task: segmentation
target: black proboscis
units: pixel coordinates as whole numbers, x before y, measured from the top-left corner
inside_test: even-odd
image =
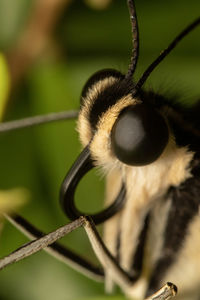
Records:
[[[83,212],[79,211],[75,205],[75,200],[74,198],[76,189],[78,184],[85,174],[91,170],[94,166],[91,157],[90,152],[88,144],[83,150],[67,174],[61,186],[60,193],[60,199],[61,205],[64,211],[69,218],[69,219],[74,220],[81,216],[88,215],[90,214]],[[125,199],[125,188],[123,184],[119,193],[114,202],[109,206],[103,210],[96,214],[90,215],[96,225],[104,222],[110,218],[118,212],[122,207],[124,203]]]

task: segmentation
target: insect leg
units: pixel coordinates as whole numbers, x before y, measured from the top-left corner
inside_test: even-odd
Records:
[[[59,228],[53,232],[50,233],[43,236],[24,245],[7,256],[0,260],[0,269],[2,269],[8,265],[23,259],[39,251],[44,248],[53,243],[57,240],[63,237],[77,228],[78,228],[83,225],[84,220],[85,219],[80,217],[80,218],[70,223]]]
[[[85,222],[83,226],[87,234],[90,241],[92,247],[97,257],[102,265],[105,269],[109,269],[112,274],[113,278],[114,281],[121,287],[125,289],[132,285],[131,276],[123,270],[116,260],[112,255],[104,243],[99,234],[91,218],[89,217],[85,217]]]
[[[81,256],[77,254],[60,244],[55,242],[47,247],[45,245],[45,241],[42,241],[41,238],[46,236],[45,234],[36,228],[29,222],[20,216],[18,215],[12,216],[5,215],[6,219],[13,225],[29,238],[32,239],[36,239],[34,242],[39,241],[38,244],[40,244],[39,248],[35,249],[35,246],[33,242],[27,244],[26,244],[6,257],[0,260],[0,269],[4,268],[8,265],[14,263],[12,262],[18,261],[30,255],[31,255],[44,248],[45,251],[57,259],[72,267],[74,269],[85,275],[90,278],[97,281],[103,281],[104,277],[104,272],[100,267],[96,266]],[[19,252],[22,247],[24,252],[28,251],[23,257],[23,252]],[[59,238],[59,234],[56,238],[57,239]],[[18,255],[18,259],[16,260],[15,259]],[[76,229],[75,226],[72,230]],[[53,241],[48,240],[52,243]],[[71,223],[67,225],[66,226],[70,225]]]
[[[56,242],[43,249],[48,253],[57,259],[61,261],[88,277],[94,280],[99,281],[104,281],[104,273],[102,269],[98,266],[96,266],[81,256],[72,251],[61,244]],[[18,215],[13,216],[5,215],[6,219],[16,228],[20,231],[31,240],[42,238],[46,234],[39,230],[28,221],[22,217]]]
[[[114,281],[119,284],[123,288],[128,289],[132,284],[131,278],[129,276],[120,266],[115,259],[111,254],[103,242],[93,222],[90,217],[81,217],[76,220],[68,224],[63,226],[58,229],[31,242],[24,245],[6,257],[0,260],[0,269],[2,269],[8,265],[18,261],[35,253],[43,249],[47,251],[47,249],[52,249],[48,252],[52,254],[51,251],[57,252],[58,256],[63,254],[62,251],[69,251],[56,242],[55,241],[61,238],[77,228],[82,227],[85,229],[94,251],[97,257],[101,263],[104,268],[109,268],[112,272]],[[176,294],[176,287],[172,284],[168,283],[162,288],[157,292],[146,300],[168,300]],[[29,236],[37,236],[43,234],[35,228],[28,222],[24,219],[18,216],[13,218],[7,216],[7,219],[14,224],[18,223],[18,229],[20,226],[26,229],[23,231],[29,232]],[[103,271],[99,271],[99,274],[94,274],[99,276],[101,278],[103,278]],[[64,255],[65,260],[71,260],[71,256],[70,258]],[[79,257],[79,260],[83,262],[82,258]],[[75,261],[76,264],[79,264],[79,261]],[[73,257],[78,257],[75,253]],[[88,262],[84,260],[84,263],[88,264]],[[89,272],[92,273],[90,268]],[[80,266],[82,269],[83,265]],[[25,223],[22,225],[23,221]]]
[[[177,293],[177,287],[173,284],[169,282],[164,285],[164,286],[151,296],[145,299],[146,300],[166,300],[170,299],[176,295]]]
[[[131,278],[128,273],[125,272],[111,254],[105,245],[100,236],[91,218],[89,217],[85,217],[85,222],[83,225],[84,229],[85,229],[91,244],[96,255],[102,265],[105,269],[109,269],[114,281],[123,289],[126,291],[127,290],[133,286]],[[174,296],[176,295],[177,289],[175,285],[171,283],[168,283],[164,286],[158,291],[146,300],[168,300]]]
[[[122,269],[118,264],[114,258],[110,253],[104,244],[95,227],[90,217],[81,217],[76,220],[68,224],[61,227],[55,231],[48,234],[26,244],[21,247],[6,257],[0,260],[0,269],[4,268],[8,265],[23,259],[41,250],[42,249],[47,247],[52,244],[57,240],[61,238],[77,228],[82,227],[85,229],[90,241],[97,256],[99,260],[105,268],[107,264],[118,273],[116,282],[125,286],[131,285],[131,281],[128,274],[124,271]],[[19,218],[18,223],[19,225]]]

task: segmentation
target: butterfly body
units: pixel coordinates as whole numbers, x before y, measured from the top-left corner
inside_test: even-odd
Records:
[[[198,237],[195,238],[196,230],[199,226],[198,213],[200,200],[192,198],[192,187],[189,183],[197,180],[196,174],[193,174],[193,164],[196,159],[195,145],[198,145],[199,139],[198,129],[188,121],[184,120],[184,126],[180,125],[180,120],[184,119],[184,115],[175,110],[169,101],[165,100],[161,105],[158,100],[159,96],[150,92],[143,92],[134,96],[134,85],[127,83],[123,76],[115,78],[107,74],[106,80],[102,81],[102,71],[99,82],[94,74],[95,80],[91,79],[88,89],[89,98],[85,90],[81,105],[81,109],[78,122],[81,140],[84,146],[89,143],[92,158],[96,166],[102,168],[107,177],[107,190],[106,205],[112,203],[119,192],[122,182],[126,188],[125,203],[123,209],[104,225],[104,239],[108,248],[121,265],[132,277],[133,284],[130,289],[123,292],[132,297],[143,298],[147,294],[151,292],[167,281],[171,281],[182,287],[183,294],[187,292],[188,286],[186,282],[185,274],[189,268],[192,276],[194,277],[192,291],[198,289],[198,280],[194,279],[198,277],[196,269],[196,261],[190,254],[189,245],[195,241],[195,248],[200,251],[200,245]],[[150,106],[165,118],[169,132],[169,138],[164,150],[158,159],[151,163],[143,166],[130,166],[119,161],[113,153],[110,133],[116,121],[122,110],[130,106],[142,105],[143,104]],[[112,272],[105,269],[108,289],[112,289]],[[175,134],[181,130],[185,131],[185,140],[180,141]],[[111,89],[122,91],[118,93],[113,92],[113,98],[108,103],[108,93],[112,97]],[[182,199],[185,195],[185,189],[190,196]],[[97,114],[91,118],[91,114],[95,112]],[[135,127],[129,130],[135,131]],[[191,258],[191,264],[187,263]],[[191,144],[192,139],[195,143]],[[185,270],[181,273],[180,269]],[[127,89],[123,90],[127,85]]]
[[[60,187],[60,202],[64,212],[72,222],[47,235],[40,231],[20,216],[6,216],[8,220],[28,236],[37,240],[23,246],[0,261],[0,269],[12,263],[30,255],[44,248],[47,252],[88,276],[100,280],[104,280],[107,291],[112,291],[116,283],[130,299],[167,300],[174,296],[177,290],[174,284],[178,286],[180,300],[198,300],[200,293],[200,221],[199,217],[200,193],[200,145],[199,101],[190,108],[178,104],[177,99],[172,99],[144,89],[144,84],[151,73],[185,36],[200,24],[200,17],[189,24],[149,66],[137,81],[134,77],[139,53],[139,37],[134,0],[127,0],[131,23],[133,45],[130,65],[126,74],[112,69],[107,69],[97,72],[89,78],[82,91],[77,127],[83,150],[68,172]],[[106,191],[105,208],[100,212],[90,216],[76,207],[74,199],[77,186],[86,173],[95,167],[100,168],[106,179]],[[84,228],[101,266],[96,266],[91,262],[54,241],[80,227]],[[104,222],[104,242],[94,226]],[[167,282],[161,290],[158,289]],[[11,124],[10,128],[16,128]]]

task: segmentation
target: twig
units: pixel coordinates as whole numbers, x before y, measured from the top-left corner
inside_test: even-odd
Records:
[[[0,270],[13,263],[23,259],[37,252],[50,245],[59,239],[63,237],[72,231],[79,227],[83,225],[84,222],[84,218],[80,217],[80,218],[70,223],[59,228],[53,232],[50,233],[46,235],[45,236],[30,242],[24,245],[18,249],[13,252],[9,255],[5,257],[0,260]]]
[[[15,130],[25,128],[42,124],[59,121],[73,119],[77,117],[78,113],[78,111],[72,111],[65,111],[56,113],[52,113],[45,115],[40,115],[32,117],[22,119],[11,121],[0,123],[0,133]]]

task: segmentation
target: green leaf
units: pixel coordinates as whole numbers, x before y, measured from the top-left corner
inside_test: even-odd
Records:
[[[0,190],[0,213],[8,213],[11,211],[15,210],[20,207],[27,202],[27,201],[29,197],[29,193],[27,189],[21,188],[13,188],[15,189],[4,190]]]
[[[3,115],[5,108],[6,102],[8,98],[8,96],[10,85],[10,79],[7,65],[6,60],[3,54],[1,52],[0,54],[0,121],[2,121]]]

